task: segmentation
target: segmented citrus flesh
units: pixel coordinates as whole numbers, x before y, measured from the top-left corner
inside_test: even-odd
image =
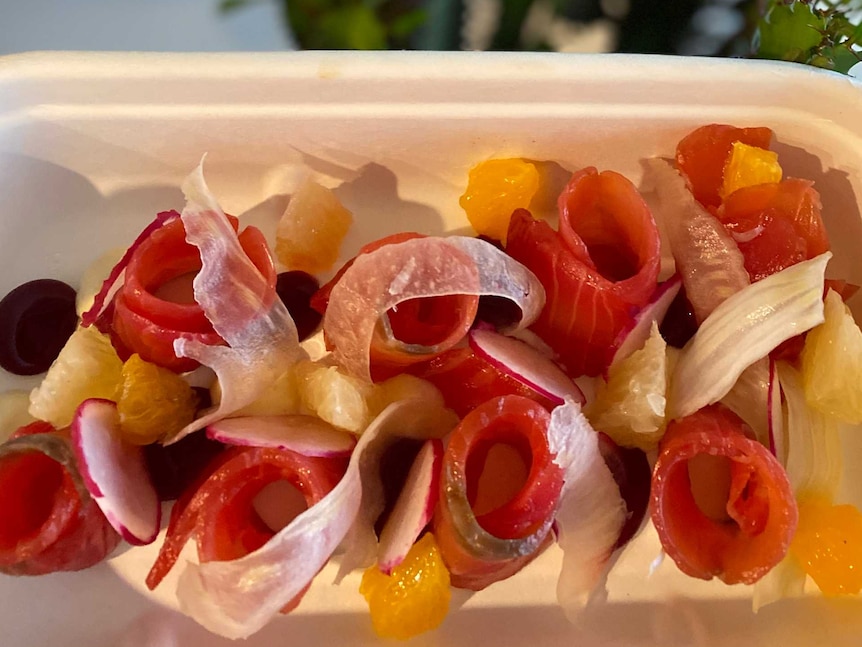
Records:
[[[658,327],[654,324],[648,339],[643,347],[610,368],[607,383],[599,387],[595,400],[587,408],[586,413],[594,428],[607,434],[619,445],[649,450],[656,447],[664,430],[665,421],[668,366],[667,347],[659,332]]]
[[[862,588],[862,513],[853,505],[830,505],[827,500],[810,498],[799,501],[799,525],[789,550],[826,596],[858,594]]]
[[[197,398],[192,388],[183,378],[169,370],[148,362],[133,354],[122,367],[123,382],[120,397],[117,401],[122,433],[125,439],[134,444],[144,445],[172,437],[193,420],[197,406]]]
[[[754,185],[781,182],[783,170],[778,162],[778,154],[766,149],[748,145],[740,141],[735,141],[733,145],[724,170],[723,181],[720,194],[723,199],[738,189]]]
[[[76,409],[85,399],[92,398],[116,399],[122,382],[122,363],[107,336],[102,334],[92,327],[76,329],[48,371],[40,386],[33,390],[30,397],[30,414],[35,418],[49,422],[57,429],[69,426]]]
[[[298,363],[295,370],[296,386],[302,406],[309,412],[337,427],[353,433],[360,433],[367,425],[370,418],[367,400],[373,390],[372,386],[356,378],[347,375],[334,366],[328,366],[308,361]]]
[[[375,564],[364,572],[360,586],[360,593],[366,598],[375,632],[381,637],[405,640],[438,627],[445,618],[448,611],[451,594],[449,573],[442,560],[433,534],[427,532],[410,550],[402,563],[393,569],[391,575],[384,575]]]
[[[488,160],[477,165],[470,170],[468,185],[459,202],[471,224],[478,234],[487,236],[505,243],[510,217],[516,209],[527,208],[539,187],[539,173],[533,164],[518,158]]]
[[[339,257],[341,244],[352,223],[352,215],[341,203],[332,191],[309,179],[294,193],[277,227],[275,252],[278,260],[290,270],[300,270],[313,275],[330,269]]]
[[[808,332],[801,356],[803,386],[808,404],[820,412],[854,424],[862,422],[862,391],[859,386],[862,382],[862,333],[849,310],[836,292],[829,290],[825,301],[824,312],[825,322]]]

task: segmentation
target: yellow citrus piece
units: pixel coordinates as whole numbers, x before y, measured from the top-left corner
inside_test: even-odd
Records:
[[[20,390],[15,390],[0,393],[0,443],[4,442],[13,433],[19,428],[36,420],[29,412],[29,395],[26,391]]]
[[[122,363],[107,336],[100,333],[93,327],[76,329],[48,371],[41,384],[31,392],[29,413],[36,418],[49,422],[59,429],[70,425],[76,409],[85,399],[96,398],[116,400],[122,380]]]
[[[806,338],[801,357],[803,387],[808,405],[821,412],[854,424],[862,422],[862,333],[849,310],[836,292],[829,290],[824,305],[824,323],[810,331]]]
[[[610,369],[607,383],[599,386],[595,399],[588,407],[585,412],[594,428],[607,434],[619,445],[649,450],[655,448],[664,432],[665,422],[668,367],[667,346],[660,334],[657,325],[653,324],[649,337],[643,347],[618,363]]]
[[[372,419],[390,404],[405,399],[418,399],[428,402],[438,403],[441,408],[445,407],[443,396],[435,386],[426,380],[407,374],[399,374],[375,385],[373,390],[367,402]]]
[[[459,201],[471,224],[478,234],[488,236],[505,243],[510,217],[517,208],[527,208],[539,187],[539,173],[533,164],[518,158],[488,160],[477,165],[470,170],[467,189]]]
[[[444,564],[433,534],[427,532],[410,550],[402,563],[393,569],[391,575],[384,574],[374,565],[364,572],[360,586],[360,592],[366,599],[375,631],[379,637],[405,640],[438,627],[444,620],[448,612],[451,594],[449,573]]]
[[[278,260],[291,270],[302,270],[313,275],[330,269],[339,257],[341,244],[352,223],[352,215],[341,203],[332,191],[311,180],[306,180],[293,195],[277,227],[275,252]]]
[[[169,370],[147,362],[134,353],[125,363],[122,368],[123,383],[118,405],[122,433],[125,439],[132,443],[142,445],[172,437],[193,420],[197,406],[197,397],[190,385],[181,377]]]
[[[733,145],[724,169],[723,183],[720,192],[722,199],[742,188],[762,184],[780,182],[782,178],[782,169],[778,162],[778,155],[774,152],[737,141]]]
[[[260,394],[256,400],[231,414],[232,417],[249,416],[267,416],[288,415],[297,413],[299,408],[299,395],[297,389],[294,369],[289,369],[273,382]],[[216,380],[210,389],[211,400],[214,405],[218,405],[221,401],[221,392],[220,383]]]
[[[858,594],[862,588],[862,513],[853,505],[832,505],[824,499],[811,498],[799,500],[799,525],[789,550],[815,582],[826,596]]]
[[[337,427],[353,433],[361,433],[368,424],[370,417],[367,400],[373,390],[373,386],[339,371],[337,367],[324,365],[309,361],[302,361],[295,367],[296,385],[301,404],[309,412]]]

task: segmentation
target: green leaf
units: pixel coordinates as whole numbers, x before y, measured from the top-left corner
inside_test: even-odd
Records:
[[[807,4],[800,2],[785,4],[779,0],[771,0],[768,9],[759,22],[754,39],[755,53],[758,57],[772,59],[805,62],[810,56],[812,52],[823,40],[823,32],[826,28],[826,19],[818,14]]]
[[[220,0],[218,7],[221,12],[227,13],[241,8],[247,5],[256,3],[257,0]]]
[[[387,44],[385,27],[377,17],[372,9],[363,5],[356,5],[335,8],[321,15],[319,20],[309,35],[309,49],[343,49],[368,50],[387,49]]]
[[[393,19],[389,26],[389,33],[391,38],[402,40],[409,38],[412,34],[424,24],[429,14],[424,9],[418,8],[403,14]]]

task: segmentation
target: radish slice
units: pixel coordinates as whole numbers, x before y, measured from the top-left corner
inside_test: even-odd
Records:
[[[671,304],[681,289],[682,283],[681,275],[677,274],[664,282],[659,284],[647,304],[636,315],[629,326],[619,334],[614,344],[616,349],[608,370],[615,365],[643,347],[649,337],[653,322],[661,324]]]
[[[390,516],[381,533],[378,554],[379,569],[387,575],[403,561],[411,547],[432,518],[438,500],[440,468],[443,454],[443,442],[438,439],[430,439],[424,443],[412,465],[401,493],[398,498]]]
[[[135,545],[145,545],[153,542],[158,535],[161,518],[161,508],[158,496],[147,471],[142,448],[125,442],[121,436],[119,414],[115,402],[99,399],[87,399],[79,406],[72,423],[72,445],[86,487],[113,528],[129,543]]]
[[[349,456],[356,444],[353,436],[336,428],[317,417],[305,415],[284,415],[282,416],[255,416],[224,419],[209,425],[207,429],[207,436],[213,440],[232,445],[266,447],[290,450],[311,457]]]
[[[124,282],[124,276],[125,270],[132,256],[139,246],[155,232],[169,222],[181,216],[175,211],[160,212],[153,221],[148,225],[144,229],[125,252],[118,263],[114,266],[108,276],[102,284],[101,288],[94,298],[93,306],[81,315],[81,326],[87,327],[95,323],[105,311]]]
[[[780,382],[778,378],[776,362],[770,358],[769,363],[768,400],[767,406],[768,410],[768,420],[769,448],[783,466],[786,466],[787,458],[787,445],[785,436],[781,389]]]
[[[468,334],[469,345],[476,354],[502,372],[520,382],[558,405],[562,404],[568,398],[580,404],[585,402],[584,395],[576,384],[552,361],[524,342],[486,329],[474,329]]]

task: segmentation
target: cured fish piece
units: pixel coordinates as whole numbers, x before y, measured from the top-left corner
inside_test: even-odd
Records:
[[[728,584],[756,582],[784,558],[794,534],[798,518],[797,506],[789,480],[782,466],[766,447],[751,438],[752,432],[738,416],[721,404],[715,404],[670,424],[660,446],[660,453],[653,472],[650,508],[651,517],[665,551],[687,575],[707,580],[717,577]]]
[[[511,395],[491,399],[468,414],[451,434],[444,456],[440,484],[440,499],[433,523],[434,533],[454,587],[480,590],[517,572],[538,555],[553,540],[550,532],[563,484],[564,470],[554,462],[547,435],[550,418],[548,411],[536,402],[519,396]]]
[[[120,539],[88,492],[75,463],[68,432],[55,430],[47,423],[36,422],[16,432],[12,439],[0,446],[0,572],[12,575],[40,575],[60,571],[75,571],[87,568],[103,560],[118,544]]]
[[[743,128],[720,124],[709,124],[696,129],[687,135],[678,143],[676,153],[676,166],[686,178],[689,186],[696,199],[705,207],[714,209],[720,205],[722,200],[720,193],[724,178],[724,170],[734,142],[741,142],[746,145],[765,149],[769,148],[773,134],[771,129],[765,127]]]
[[[556,233],[545,221],[537,221],[525,210],[517,210],[511,218],[506,251],[536,274],[547,291],[546,305],[532,329],[557,352],[570,375],[599,375],[610,362],[613,342],[638,310],[645,305],[656,286],[660,267],[660,236],[652,214],[635,187],[624,177],[611,171],[600,172],[590,167],[575,174],[559,198],[560,228]]]

